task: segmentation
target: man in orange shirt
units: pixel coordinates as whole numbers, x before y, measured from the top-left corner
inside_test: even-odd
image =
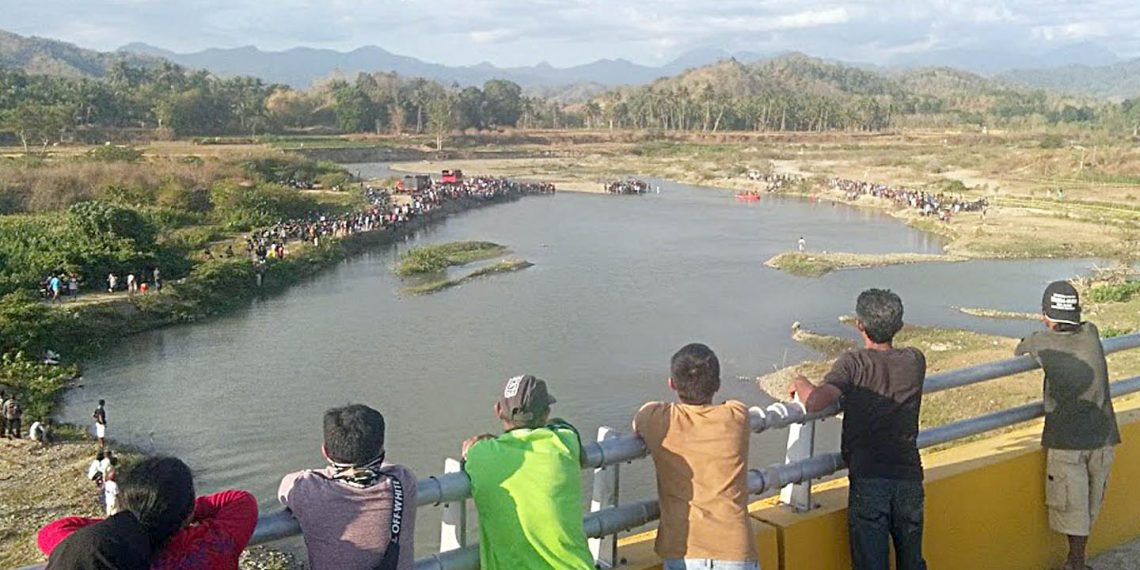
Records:
[[[661,514],[655,549],[664,562],[664,570],[759,570],[758,556],[747,510],[748,495],[747,474],[750,427],[748,408],[745,404],[732,400],[714,405],[713,399],[720,386],[720,366],[715,353],[704,344],[688,344],[672,356],[669,386],[678,396],[678,403],[652,402],[643,406],[634,420],[634,429],[645,442],[655,462]]]

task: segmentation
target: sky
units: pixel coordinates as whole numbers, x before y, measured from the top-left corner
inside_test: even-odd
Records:
[[[1092,42],[1125,57],[1140,57],[1140,3],[1135,0],[897,0],[858,1],[796,0],[134,0],[1,0],[0,29],[67,41],[89,48],[109,51],[136,41],[179,52],[252,45],[269,51],[301,46],[347,50],[374,44],[390,51],[448,65],[488,62],[502,66],[530,65],[545,61],[560,67],[606,58],[622,58],[649,65],[662,64],[689,50],[703,47],[771,54],[792,50],[827,58],[882,64],[919,54],[949,50],[980,52],[1018,51],[1038,55],[1073,43]]]

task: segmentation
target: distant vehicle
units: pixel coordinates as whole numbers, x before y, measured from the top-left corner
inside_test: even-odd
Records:
[[[430,176],[426,175],[406,175],[403,179],[397,182],[396,189],[399,192],[403,192],[410,193],[430,189],[432,182]]]
[[[441,182],[445,184],[457,184],[463,182],[463,175],[462,171],[457,169],[453,170],[448,169],[441,172]]]

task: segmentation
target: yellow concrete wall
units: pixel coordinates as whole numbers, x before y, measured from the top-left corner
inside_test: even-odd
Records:
[[[1067,549],[1064,537],[1049,530],[1044,502],[1044,453],[1040,446],[1040,421],[1012,432],[924,456],[926,493],[924,551],[930,568],[967,568],[1013,570],[1034,570],[1059,566]],[[764,570],[835,570],[850,567],[846,527],[847,480],[843,479],[815,486],[814,498],[821,508],[799,515],[769,499],[753,504],[753,517],[761,523],[760,542]],[[1089,551],[1091,556],[1140,536],[1140,486],[1133,483],[1140,480],[1140,397],[1115,402],[1123,441],[1117,448],[1107,498],[1090,540]],[[637,553],[638,560],[651,555],[652,533],[624,540],[622,552]],[[632,568],[655,568],[648,562]]]

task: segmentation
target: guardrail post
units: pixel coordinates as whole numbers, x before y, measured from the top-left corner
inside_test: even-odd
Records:
[[[620,466],[616,464],[611,466],[603,466],[595,469],[593,476],[593,496],[591,504],[591,512],[596,512],[609,507],[616,507],[619,503]],[[595,561],[595,567],[603,569],[614,568],[617,557],[617,547],[616,534],[603,537],[589,539],[589,547]],[[618,436],[617,432],[611,428],[604,426],[598,428],[597,440],[599,443]]]
[[[814,454],[815,420],[804,423],[798,423],[790,425],[786,453],[786,464],[802,461],[811,458]],[[812,481],[808,479],[799,483],[788,485],[782,488],[780,495],[781,503],[791,506],[798,512],[803,512],[814,508],[811,497],[811,489]],[[795,401],[799,403],[798,396]]]
[[[467,499],[442,504],[442,517],[440,541],[440,552],[446,552],[459,549],[467,545]],[[461,462],[453,458],[446,458],[445,463],[444,473],[455,473],[461,471]]]

